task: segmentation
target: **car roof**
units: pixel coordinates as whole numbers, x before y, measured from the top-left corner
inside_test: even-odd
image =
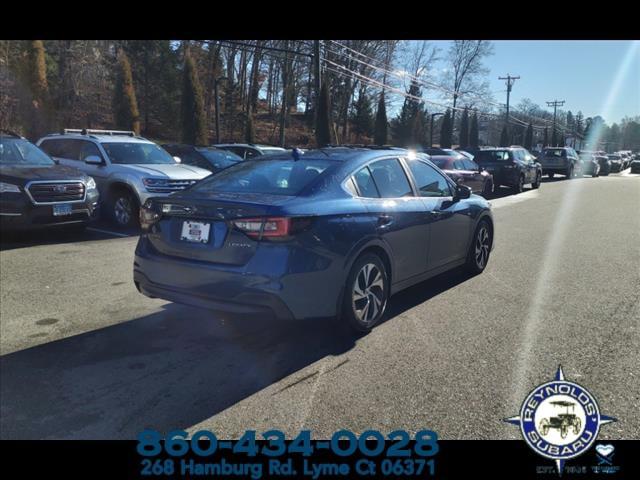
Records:
[[[357,158],[362,164],[372,159],[390,156],[398,156],[409,151],[405,149],[390,149],[340,147],[326,147],[328,148],[313,149],[300,153],[299,160],[327,160],[339,162],[346,162]],[[268,155],[265,159],[257,158],[250,159],[257,161],[288,160],[292,159],[294,155],[293,151],[283,151],[285,152]]]
[[[221,143],[212,145],[212,147],[245,147],[263,149],[270,149],[285,150],[284,148],[277,146],[268,145],[264,144],[257,144],[237,143]]]

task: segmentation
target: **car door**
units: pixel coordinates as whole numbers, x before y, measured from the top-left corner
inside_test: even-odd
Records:
[[[469,237],[472,224],[471,213],[466,202],[453,202],[453,187],[446,177],[429,164],[419,159],[408,159],[407,163],[417,190],[423,203],[429,227],[429,243],[427,263],[427,270],[432,270],[462,259],[466,258]]]
[[[473,162],[467,159],[461,159],[454,161],[454,165],[456,169],[462,174],[464,179],[463,183],[471,188],[473,192],[478,192],[482,191],[482,178],[479,172],[478,166]]]
[[[389,247],[392,255],[394,283],[403,281],[426,271],[429,236],[427,216],[422,200],[415,195],[403,166],[398,158],[387,158],[374,161],[356,172],[353,176],[360,197],[373,219],[377,233]]]

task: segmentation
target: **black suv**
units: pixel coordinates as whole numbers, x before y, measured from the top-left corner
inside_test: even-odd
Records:
[[[3,229],[24,229],[57,225],[70,225],[82,227],[97,217],[99,196],[94,179],[74,168],[58,164],[39,148],[24,138],[8,131],[0,131],[0,224]]]
[[[201,147],[183,144],[163,144],[162,147],[171,155],[179,158],[182,164],[203,168],[215,173],[236,163],[243,161],[242,157],[230,151],[213,147]]]
[[[494,189],[500,186],[506,186],[510,187],[517,193],[522,192],[525,184],[531,184],[532,188],[537,189],[540,185],[542,174],[542,168],[535,158],[528,150],[518,147],[499,148],[483,149],[478,151],[473,158],[474,162],[493,176]]]
[[[560,174],[569,179],[576,177],[582,170],[582,163],[577,153],[573,148],[567,147],[558,147],[556,148],[545,148],[542,152],[538,159],[542,165],[543,173],[548,175],[550,179],[556,174]]]

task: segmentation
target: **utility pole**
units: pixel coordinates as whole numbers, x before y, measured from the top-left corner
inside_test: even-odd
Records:
[[[510,94],[512,87],[516,80],[521,78],[518,76],[512,76],[508,73],[506,77],[497,77],[501,80],[506,80],[507,92],[506,113],[506,117],[505,121],[508,127],[509,120],[510,98]]]
[[[313,58],[314,62],[315,78],[315,108],[316,116],[319,109],[319,101],[321,85],[321,68],[320,45],[320,40],[314,40],[314,51]]]
[[[556,100],[552,101],[548,101],[546,102],[549,107],[553,106],[554,108],[553,125],[553,129],[552,138],[555,137],[557,138],[556,129],[556,119],[557,107],[559,106],[563,106],[565,102],[564,100],[560,101],[556,99]]]
[[[216,143],[220,143],[220,109],[219,92],[218,85],[220,81],[227,80],[227,77],[219,77],[214,80],[215,111],[216,112],[215,119]]]

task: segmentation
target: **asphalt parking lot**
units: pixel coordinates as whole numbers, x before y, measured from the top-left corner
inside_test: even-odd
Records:
[[[545,180],[541,187],[516,196],[500,194],[493,201],[497,241],[486,272],[473,278],[456,270],[418,285],[392,298],[388,320],[365,337],[351,338],[325,320],[273,323],[257,318],[236,318],[147,298],[137,292],[132,281],[133,252],[137,239],[134,231],[114,236],[102,223],[82,234],[41,234],[3,238],[0,254],[0,438],[93,439],[133,438],[143,429],[211,429],[220,437],[238,438],[247,428],[262,430],[277,428],[292,436],[304,427],[322,439],[339,429],[419,430],[427,427],[450,439],[521,438],[518,430],[500,420],[516,414],[529,389],[550,379],[560,363],[568,379],[587,386],[599,402],[602,412],[620,420],[601,429],[601,438],[639,438],[640,429],[640,176],[626,172],[595,179]]]

